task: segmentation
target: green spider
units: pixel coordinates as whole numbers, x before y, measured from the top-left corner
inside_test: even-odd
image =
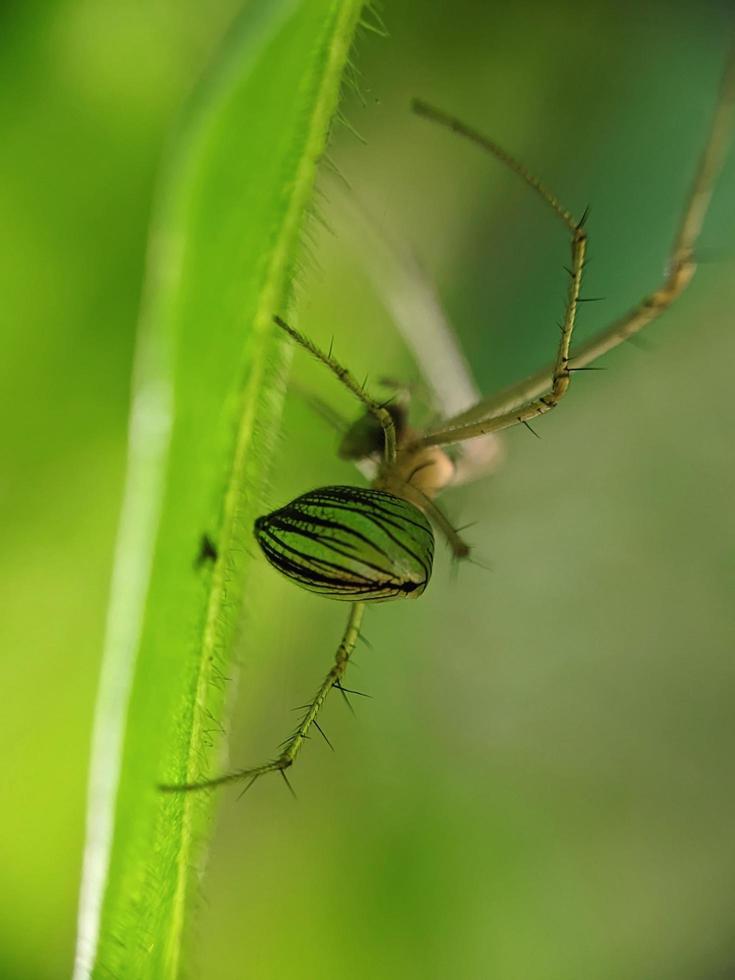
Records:
[[[359,635],[367,603],[420,596],[430,581],[434,550],[433,524],[446,539],[456,559],[468,558],[470,549],[434,501],[445,488],[480,476],[497,454],[494,433],[530,421],[556,407],[567,392],[573,372],[588,368],[595,360],[646,326],[672,305],[688,285],[696,269],[694,251],[725,154],[735,114],[735,51],[729,58],[708,137],[672,248],[664,280],[634,308],[572,353],[571,346],[587,250],[586,212],[577,220],[539,180],[497,144],[450,115],[417,100],[412,105],[417,114],[455,132],[491,154],[526,182],[563,224],[570,238],[571,256],[565,309],[554,364],[497,395],[482,399],[423,432],[410,428],[403,408],[374,401],[344,366],[277,315],[273,322],[303,348],[324,364],[361,403],[366,413],[346,432],[339,455],[370,467],[373,475],[371,487],[331,486],[310,491],[255,522],[254,535],[270,564],[297,584],[327,597],[352,602],[346,627],[331,667],[297,726],[277,757],[256,767],[238,770],[196,783],[163,787],[169,790],[196,790],[244,780],[248,787],[265,773],[280,772],[288,784],[286,770],[293,764],[312,726],[321,731],[317,718],[331,688],[343,690],[342,681]],[[453,461],[445,449],[469,441],[466,453]]]

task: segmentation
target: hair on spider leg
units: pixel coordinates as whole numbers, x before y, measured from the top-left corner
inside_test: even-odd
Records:
[[[451,557],[450,576],[454,583],[457,579],[459,564],[466,563],[476,566],[486,571],[492,571],[491,565],[485,563],[477,558],[474,554],[475,547],[464,542],[464,550],[460,553],[452,551]],[[472,521],[460,526],[453,527],[454,532],[458,537],[463,531],[478,525],[480,521]]]
[[[295,800],[298,799],[297,795],[286,773],[285,768],[280,768],[279,771],[284,782],[291,795]]]
[[[473,549],[468,546],[467,554],[461,556],[453,555],[450,568],[450,578],[453,583],[457,582],[460,564],[469,564],[491,573],[494,569],[490,563],[486,563],[475,557],[472,553]]]
[[[469,563],[483,570],[483,571],[492,572],[494,571],[494,566],[492,563],[488,563],[481,561],[481,560],[471,556],[468,556],[466,560]]]
[[[356,717],[356,713],[355,709],[350,700],[346,692],[342,688],[335,684],[336,685],[332,685],[337,688],[340,692],[343,700],[345,704],[348,708],[353,717]]]
[[[347,694],[351,694],[357,696],[363,697],[364,698],[373,699],[373,696],[367,693],[345,687],[341,683],[337,682],[334,686],[341,691]]]
[[[476,526],[481,522],[478,521],[471,521],[464,525],[454,528],[456,533],[460,533],[463,531]]]
[[[237,799],[238,800],[242,799],[243,797],[259,778],[263,773],[256,773],[247,781],[242,791],[238,794]]]
[[[298,726],[285,738],[276,746],[280,749],[285,748],[287,745],[293,738],[298,731]],[[310,740],[311,736],[307,734],[302,736],[305,741]]]
[[[314,721],[314,725],[332,751],[334,752],[336,751],[333,745],[324,731],[322,727],[316,719]]]
[[[367,698],[372,698],[372,696],[361,692],[344,687],[339,681],[335,681],[332,686],[339,691],[345,703],[349,709],[351,714],[356,717],[356,712],[354,707],[348,696],[351,694]]]
[[[372,651],[374,648],[370,641],[367,638],[362,631],[358,631],[358,638],[367,648],[367,649]],[[355,658],[353,657],[350,662],[352,666],[353,665],[357,666],[358,664]]]
[[[576,229],[579,231],[585,226],[589,218],[591,211],[591,205],[587,204],[584,209],[581,216],[576,225]]]
[[[382,408],[387,408],[395,404],[399,396],[399,392],[395,392],[381,402],[377,404]]]
[[[536,438],[540,440],[542,438],[539,434],[531,425],[528,421],[523,419],[518,420],[523,424],[525,428],[533,434]]]

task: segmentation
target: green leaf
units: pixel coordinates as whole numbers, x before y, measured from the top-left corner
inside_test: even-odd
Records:
[[[80,908],[76,976],[164,978],[180,976],[187,918],[197,887],[197,866],[212,814],[212,800],[205,794],[161,794],[159,782],[189,782],[217,769],[221,745],[210,734],[221,726],[226,703],[221,681],[229,672],[242,601],[250,576],[257,575],[247,549],[280,410],[285,348],[270,322],[274,312],[286,312],[299,236],[362,5],[354,0],[260,0],[249,4],[192,103],[166,170],[152,232],[131,419],[128,471],[115,567],[94,743],[85,863]],[[220,556],[214,561],[201,546],[208,539]]]

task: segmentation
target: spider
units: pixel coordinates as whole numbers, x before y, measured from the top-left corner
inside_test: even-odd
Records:
[[[244,780],[246,789],[267,772],[280,772],[290,790],[287,776],[313,726],[326,738],[317,718],[331,689],[351,693],[342,683],[369,603],[421,596],[430,579],[434,552],[434,527],[446,540],[456,560],[468,559],[470,548],[434,500],[443,490],[481,475],[495,453],[494,433],[531,421],[555,408],[565,397],[575,372],[589,369],[596,360],[655,320],[678,299],[696,272],[695,248],[723,161],[735,115],[735,47],[729,55],[710,129],[670,253],[663,281],[637,305],[581,347],[571,349],[587,253],[586,211],[576,219],[547,187],[498,144],[455,117],[418,99],[411,106],[418,115],[459,135],[497,159],[527,184],[541,199],[568,234],[571,253],[565,306],[553,364],[499,394],[487,397],[421,432],[410,426],[405,405],[399,400],[380,402],[372,398],[346,367],[277,314],[273,323],[303,349],[322,363],[362,405],[363,415],[345,432],[339,455],[356,463],[371,476],[371,487],[330,486],[312,490],[255,521],[254,535],[267,560],[280,572],[304,588],[351,604],[347,624],[331,667],[292,734],[284,742],[277,757],[258,766],[229,772],[200,782],[162,787],[168,790],[198,790]],[[453,458],[447,447],[466,449]]]

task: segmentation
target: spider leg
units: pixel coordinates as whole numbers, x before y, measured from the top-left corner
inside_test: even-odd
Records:
[[[322,351],[307,337],[276,315],[273,317],[274,323],[290,336],[299,345],[327,367],[350,392],[356,397],[379,422],[383,430],[385,445],[385,460],[387,465],[391,465],[396,459],[396,434],[394,421],[390,413],[383,405],[371,398],[348,370],[329,352]]]
[[[571,240],[571,264],[568,271],[569,279],[564,317],[560,327],[561,334],[551,378],[551,385],[544,394],[530,400],[512,412],[494,419],[468,423],[457,427],[450,423],[419,438],[408,448],[414,448],[451,444],[502,429],[521,422],[528,422],[556,407],[568,389],[571,376],[569,370],[570,348],[580,294],[588,238],[584,229],[585,214],[580,221],[575,221],[571,214],[545,186],[521,164],[496,143],[455,118],[418,100],[414,100],[413,107],[417,113],[448,128],[489,152],[525,181],[528,186],[536,192],[566,227]]]
[[[735,43],[731,42],[717,102],[690,192],[670,251],[666,274],[661,284],[635,306],[593,338],[574,351],[567,364],[568,371],[573,372],[589,365],[603,355],[636,334],[671,307],[688,286],[696,270],[695,249],[731,139],[735,115]],[[529,419],[527,409],[538,402],[543,394],[552,388],[559,358],[556,362],[522,381],[480,401],[472,407],[445,420],[440,427],[431,428],[417,445],[443,445],[469,438],[473,435],[495,431]]]
[[[246,789],[260,777],[272,772],[284,772],[293,765],[313,725],[319,731],[317,717],[332,687],[341,688],[341,683],[360,634],[360,628],[365,609],[365,602],[355,602],[351,607],[348,622],[336,653],[334,663],[325,677],[295,730],[282,744],[282,750],[276,758],[253,768],[238,770],[213,778],[192,783],[160,785],[159,789],[168,792],[185,792],[212,788],[236,782],[247,781]]]
[[[481,397],[469,363],[461,349],[433,282],[413,250],[389,231],[375,216],[376,207],[370,208],[353,193],[347,194],[336,182],[331,191],[339,196],[342,211],[349,216],[340,230],[341,237],[351,241],[360,256],[360,262],[412,354],[440,418],[452,417],[476,404]],[[452,485],[469,482],[491,473],[503,461],[503,444],[493,433],[463,444],[457,460]]]
[[[466,559],[470,553],[470,547],[453,526],[444,512],[431,498],[417,487],[404,481],[401,493],[404,498],[412,502],[429,517],[446,540],[455,559]]]

